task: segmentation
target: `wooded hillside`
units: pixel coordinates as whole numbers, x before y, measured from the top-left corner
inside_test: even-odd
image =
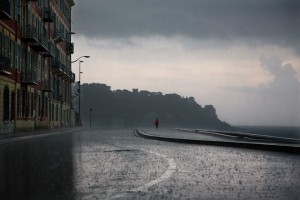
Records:
[[[211,105],[207,105],[203,107],[196,103],[193,97],[185,98],[177,94],[166,94],[164,95],[160,92],[151,92],[143,90],[133,89],[133,91],[121,90],[112,91],[110,87],[104,84],[83,84],[81,87],[81,110],[82,120],[85,125],[89,125],[89,120],[90,108],[92,108],[92,116],[93,126],[116,127],[133,127],[152,126],[156,117],[160,119],[161,127],[185,127],[223,129],[227,129],[231,127],[228,124],[219,120],[215,108]]]

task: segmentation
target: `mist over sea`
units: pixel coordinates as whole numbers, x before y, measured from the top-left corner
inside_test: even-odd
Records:
[[[251,133],[255,134],[272,136],[279,137],[292,138],[296,139],[300,139],[300,127],[296,127],[280,126],[236,126],[233,128],[235,128],[240,132]]]

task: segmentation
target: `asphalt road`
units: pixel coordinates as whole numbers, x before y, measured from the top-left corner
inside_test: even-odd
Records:
[[[0,199],[119,199],[281,199],[299,199],[300,193],[300,155],[269,151],[255,150],[251,149],[188,144],[181,144],[147,139],[135,136],[134,130],[84,130],[35,138],[0,145]]]

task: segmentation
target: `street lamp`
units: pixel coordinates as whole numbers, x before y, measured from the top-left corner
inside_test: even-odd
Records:
[[[79,75],[78,88],[78,92],[79,102],[78,102],[79,104],[78,109],[79,107],[78,111],[79,115],[80,126],[82,126],[81,121],[81,72],[82,74],[81,69],[81,63],[84,62],[79,59],[83,58],[90,58],[90,56],[82,56],[76,59],[77,60],[70,62],[73,63],[74,63],[78,61],[79,60],[79,72],[78,77]]]
[[[76,62],[80,59],[84,57],[85,58],[90,58],[90,56],[82,56],[73,61],[71,61],[71,63],[75,63]]]
[[[81,66],[80,68],[81,64],[81,63],[85,62],[80,60],[79,61],[79,77],[78,86],[78,90],[79,94],[78,92],[79,98],[79,112],[80,126],[82,126],[81,121],[81,76],[82,72],[81,71]]]

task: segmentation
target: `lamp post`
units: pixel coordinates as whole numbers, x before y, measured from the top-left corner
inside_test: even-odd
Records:
[[[78,88],[78,92],[79,102],[78,100],[79,106],[78,105],[79,120],[80,126],[82,126],[81,121],[81,81],[80,83],[81,79],[81,63],[84,62],[79,59],[84,58],[90,58],[90,56],[82,56],[80,57],[70,63],[74,63],[78,61],[79,61],[79,72],[78,77],[79,75]]]
[[[82,126],[81,119],[81,72],[82,74],[81,70],[80,66],[82,65],[80,64],[84,62],[80,60],[79,60],[79,75],[78,88],[79,102],[79,114],[80,126]]]

